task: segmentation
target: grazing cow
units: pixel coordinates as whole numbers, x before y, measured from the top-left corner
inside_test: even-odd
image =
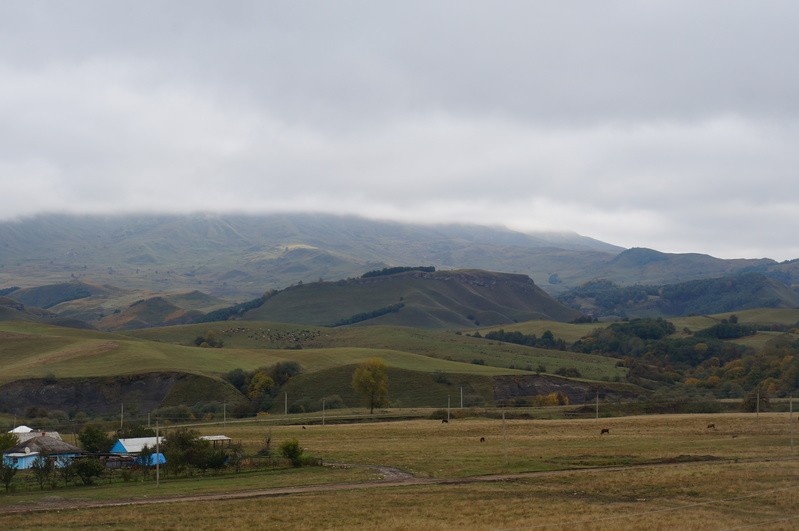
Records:
[[[609,428],[602,428],[600,434],[600,435],[607,434],[609,435]]]
[[[448,423],[448,420],[446,419],[442,419],[442,423]]]
[[[480,440],[481,443],[485,443],[485,437],[481,437]]]
[[[302,426],[302,429],[304,430],[307,428],[304,426]]]
[[[716,427],[714,423],[711,423],[707,425],[707,429],[711,429],[716,430]]]

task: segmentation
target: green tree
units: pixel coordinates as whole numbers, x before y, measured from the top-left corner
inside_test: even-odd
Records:
[[[90,453],[96,453],[107,452],[112,446],[114,442],[107,434],[106,432],[97,426],[92,424],[86,424],[78,435],[78,439],[83,449]]]
[[[76,475],[75,469],[72,458],[62,456],[58,458],[57,465],[56,469],[58,474],[64,482],[65,487],[66,486],[73,481]]]
[[[265,393],[269,393],[273,388],[275,383],[273,379],[266,370],[260,370],[254,374],[249,383],[247,394],[250,399],[254,399]]]
[[[96,458],[82,458],[73,460],[73,465],[75,473],[86,486],[93,484],[95,478],[97,478],[101,476],[104,470],[104,465]]]
[[[9,462],[4,459],[0,455],[0,482],[2,482],[5,488],[6,492],[10,491],[12,481],[14,477],[19,470]]]
[[[172,430],[161,445],[161,450],[166,460],[166,468],[176,475],[183,472],[190,466],[196,466],[199,459],[199,454],[208,442],[199,439],[199,433],[193,430],[184,427]]]
[[[352,386],[355,391],[362,395],[369,406],[371,415],[375,407],[379,407],[383,405],[387,402],[388,394],[388,380],[385,361],[379,358],[370,358],[357,367],[353,374],[352,381]]]
[[[18,440],[17,436],[13,433],[0,433],[0,453],[18,444]]]
[[[31,471],[40,487],[40,490],[43,490],[44,484],[49,480],[53,473],[54,469],[54,465],[53,461],[44,456],[40,455],[31,462]]]

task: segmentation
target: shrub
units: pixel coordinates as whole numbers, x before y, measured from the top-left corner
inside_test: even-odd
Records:
[[[565,377],[572,378],[581,378],[581,373],[577,368],[573,367],[561,367],[555,370],[555,374]]]
[[[433,380],[437,383],[449,385],[453,384],[449,376],[445,371],[438,370],[433,373]]]
[[[85,485],[92,485],[95,479],[101,476],[104,470],[103,464],[97,458],[82,458],[74,460],[73,464],[75,473]]]
[[[301,467],[303,463],[302,460],[303,449],[301,448],[297,439],[293,438],[282,443],[280,447],[280,452],[282,456],[290,460],[294,467]]]
[[[340,409],[346,407],[346,405],[340,395],[335,394],[323,398],[324,401],[325,409]]]

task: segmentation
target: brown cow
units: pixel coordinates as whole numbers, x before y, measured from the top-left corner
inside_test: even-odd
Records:
[[[716,427],[714,423],[711,423],[707,425],[707,429],[711,429],[716,430]]]
[[[481,437],[480,440],[481,443],[485,443],[485,437]]]
[[[605,434],[609,434],[609,428],[602,428],[600,434],[601,435]]]

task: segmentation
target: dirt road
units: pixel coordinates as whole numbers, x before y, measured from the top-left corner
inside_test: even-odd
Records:
[[[497,482],[533,478],[571,475],[604,474],[620,472],[631,469],[686,466],[696,465],[697,461],[672,461],[650,464],[521,473],[489,475],[458,478],[418,478],[396,468],[377,466],[367,466],[380,474],[382,479],[353,483],[339,483],[258,489],[228,493],[203,494],[107,501],[88,501],[52,500],[38,505],[10,506],[1,509],[4,515],[38,512],[97,508],[227,500],[288,496],[306,493],[417,486],[422,485],[449,485],[485,482]],[[701,460],[705,464],[721,464],[731,462],[727,460]],[[772,461],[772,459],[761,459],[756,461]],[[342,465],[346,466],[363,466],[361,465]]]

